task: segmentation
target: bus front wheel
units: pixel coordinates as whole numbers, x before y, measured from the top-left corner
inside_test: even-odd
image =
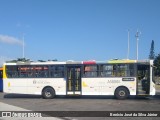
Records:
[[[51,88],[51,87],[47,87],[43,89],[42,93],[42,97],[45,99],[51,99],[55,97],[55,93],[54,89]]]
[[[118,99],[125,99],[129,97],[129,92],[127,88],[123,87],[120,87],[116,89],[115,93],[115,97]]]

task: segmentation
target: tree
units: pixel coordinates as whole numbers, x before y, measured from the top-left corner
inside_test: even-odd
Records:
[[[155,70],[154,74],[155,72],[155,76],[160,76],[160,55],[159,53],[157,57],[156,55],[154,62],[154,66],[157,67],[153,70]]]
[[[149,59],[154,59],[155,58],[154,47],[154,40],[152,40],[151,45],[149,57]]]

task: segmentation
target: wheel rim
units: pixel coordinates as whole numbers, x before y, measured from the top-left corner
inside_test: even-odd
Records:
[[[51,97],[52,96],[51,92],[47,91],[45,93],[46,98],[47,97]]]
[[[126,95],[125,91],[121,90],[120,92],[119,90],[119,96],[125,97],[124,96]]]

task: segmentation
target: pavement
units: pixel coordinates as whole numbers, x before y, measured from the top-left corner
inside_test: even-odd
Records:
[[[27,113],[27,111],[32,113],[32,111],[31,110],[23,109],[23,108],[11,105],[0,102],[0,113],[1,115],[0,120],[28,120],[32,119],[33,120],[38,120],[36,119],[41,120],[62,120],[62,119],[54,117],[15,117],[17,116],[13,117],[10,117],[11,113],[13,116],[13,112],[11,111],[22,113],[22,111],[25,112],[26,111]]]
[[[57,117],[29,117],[31,118],[23,117],[11,117],[3,116],[4,117],[0,117],[0,120],[28,120],[32,119],[33,120],[38,120],[36,119],[41,120],[77,120],[77,118],[71,118],[67,117],[63,118]],[[32,110],[28,110],[31,108],[27,107],[21,108],[23,107],[16,107],[20,105],[18,105],[16,106],[8,104],[1,102],[0,103],[0,116],[2,116],[2,111],[3,112],[8,112],[13,111],[22,112],[20,111],[26,112],[24,111],[29,112],[35,112]],[[56,102],[60,101],[59,102],[60,106],[55,107],[58,108],[62,105],[72,104],[72,100],[71,99],[71,103],[69,99],[67,103],[67,99],[65,102],[68,104],[62,104],[63,98],[62,100],[60,99],[56,99],[58,100],[54,99],[56,100],[50,101],[52,103],[48,103],[49,105],[54,104],[52,105],[56,106],[55,103]],[[20,104],[25,104],[27,102],[29,106],[33,105],[30,103],[32,102],[28,102],[28,101],[32,100],[31,101],[35,102],[36,105],[37,103],[37,99],[27,99],[27,101],[25,101],[25,103],[24,103],[21,101],[16,101],[18,102],[22,103]],[[154,105],[155,108],[154,102],[156,102],[156,100],[151,103],[149,103],[151,102],[146,100],[145,99],[144,104],[146,107],[146,103],[150,105]],[[128,104],[130,105],[131,103],[131,105],[135,104],[137,100],[132,100],[134,101],[130,100]],[[117,101],[115,100],[111,100],[111,104],[107,104],[105,105],[111,106],[112,104],[113,103]],[[156,90],[156,95],[159,96],[160,94],[160,90]],[[42,99],[38,99],[39,101],[43,103],[44,100]],[[120,101],[121,105],[122,104],[127,101]],[[143,101],[142,100],[138,100],[139,102],[143,103]],[[116,104],[113,104],[113,106],[117,106]],[[96,101],[96,99],[92,101],[92,102]],[[83,100],[81,100],[78,102],[82,101],[83,103]],[[74,101],[76,100],[78,99],[74,99]],[[14,98],[15,97],[11,98],[14,99]],[[103,99],[100,100],[103,101]],[[87,98],[86,101],[88,100]],[[117,105],[119,106],[120,104]],[[28,109],[23,109],[26,108]],[[138,109],[137,107],[136,110]],[[15,100],[17,100],[16,98]],[[90,103],[89,105],[91,105]],[[38,110],[40,110],[39,108]],[[159,100],[159,97],[158,98]],[[77,108],[77,105],[76,106]],[[70,109],[70,106],[69,107]],[[122,108],[123,110],[123,107]]]
[[[156,94],[159,94],[160,92],[160,90],[156,90]]]
[[[26,109],[25,109],[15,106],[7,104],[0,102],[0,107],[1,105],[0,110],[1,111],[30,111]]]

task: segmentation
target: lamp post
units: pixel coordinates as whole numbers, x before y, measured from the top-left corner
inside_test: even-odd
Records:
[[[24,49],[24,35],[23,33],[22,43],[23,41],[22,45],[23,49],[22,58],[25,58]]]
[[[138,61],[138,47],[139,35],[141,34],[137,29],[136,36],[135,34],[137,44],[136,45],[136,55]]]
[[[128,48],[127,55],[127,59],[129,59],[129,55],[130,51],[129,48],[130,50],[130,32],[128,28]]]

